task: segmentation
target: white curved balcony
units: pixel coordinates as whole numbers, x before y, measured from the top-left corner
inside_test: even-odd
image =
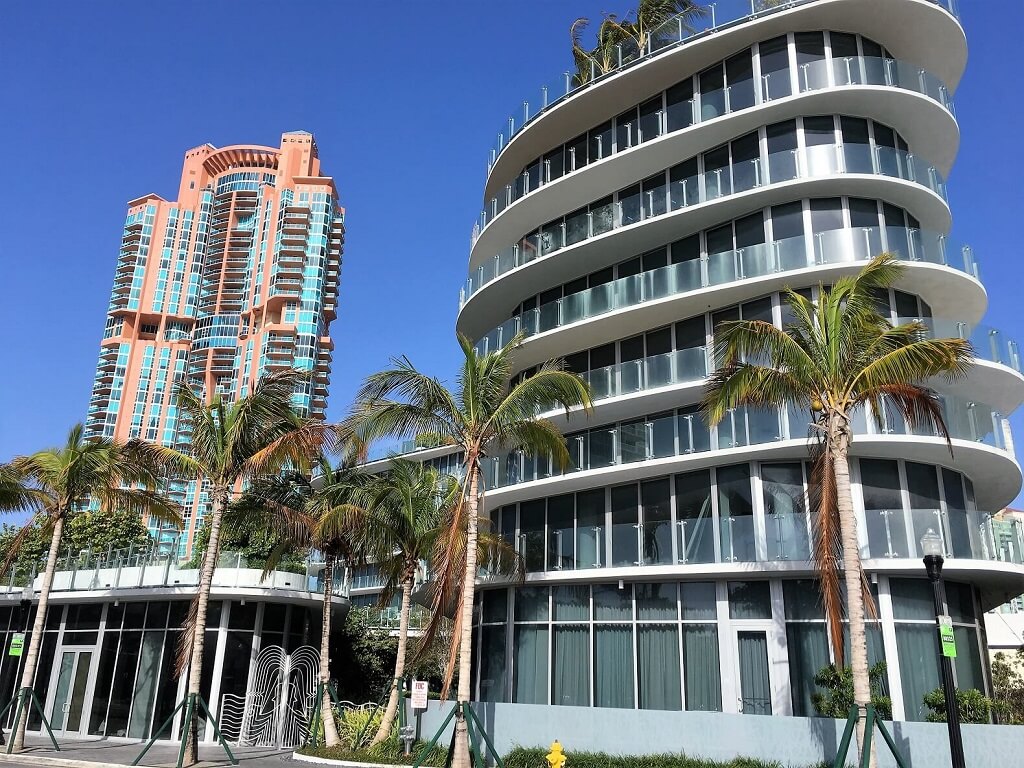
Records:
[[[499,240],[509,238],[508,226],[521,228],[530,215],[554,208],[549,195],[537,194],[554,183],[563,188],[577,179],[589,189],[611,188],[642,179],[678,158],[697,154],[721,143],[724,137],[735,137],[760,126],[810,114],[869,115],[897,130],[920,155],[931,159],[943,175],[949,172],[959,144],[959,132],[948,91],[934,76],[903,61],[849,56],[839,60],[817,61],[801,65],[795,90],[788,86],[773,98],[771,75],[765,75],[754,107],[754,84],[749,83],[749,95],[732,97],[733,86],[662,107],[652,117],[609,120],[605,133],[591,138],[592,147],[562,146],[558,162],[547,157],[538,159],[490,197],[474,226],[473,246],[485,239],[492,224],[501,231],[493,235]],[[515,209],[518,223],[508,223],[504,212]],[[580,150],[599,156],[576,159]]]
[[[521,332],[527,337],[516,363],[524,367],[598,342],[607,331],[614,338],[687,317],[685,304],[692,304],[690,314],[695,314],[710,305],[723,306],[804,281],[808,283],[826,279],[825,270],[847,274],[886,249],[906,259],[915,274],[907,278],[933,306],[945,306],[953,300],[969,323],[981,317],[985,306],[985,292],[976,278],[963,279],[946,266],[943,237],[904,228],[880,228],[840,229],[731,250],[625,277],[562,298],[515,316],[480,338],[475,345],[480,354],[503,347]],[[603,317],[612,325],[603,330],[596,322]],[[973,260],[965,265],[974,271]]]
[[[814,573],[811,524],[805,512],[786,510],[732,516],[713,514],[709,507],[704,515],[632,522],[592,525],[578,519],[519,535],[517,549],[524,562],[527,580],[565,582],[623,577],[628,578],[707,573],[760,572]],[[920,535],[930,529],[941,535],[947,558],[959,568],[988,568],[987,563],[1004,564],[1010,568],[996,569],[996,578],[1005,578],[1007,570],[1019,579],[1024,572],[1024,526],[1018,522],[993,520],[993,512],[936,508],[866,510],[861,516],[861,554],[866,569],[897,573],[908,567],[920,570]]]
[[[490,178],[484,199],[493,197],[498,187],[536,156],[635,103],[635,94],[666,89],[679,81],[679,72],[697,72],[747,46],[796,29],[847,29],[851,18],[857,18],[857,32],[883,44],[896,56],[924,67],[954,92],[966,65],[966,37],[956,20],[954,0],[893,0],[880,5],[869,15],[859,14],[860,0],[793,0],[768,9],[759,0],[750,13],[731,18],[711,18],[709,28],[689,36],[675,19],[653,34],[649,48],[643,52],[625,45],[613,70],[581,84],[566,71],[539,88],[500,126],[489,163]]]
[[[702,346],[682,349],[589,370],[580,374],[590,387],[595,410],[591,418],[603,420],[624,418],[639,411],[657,411],[700,400],[709,374],[715,370],[712,346]],[[919,321],[927,325],[933,337],[965,338],[971,342],[976,354],[975,367],[970,376],[959,382],[941,382],[942,391],[964,400],[977,399],[990,404],[999,413],[1010,414],[1024,401],[1024,378],[1017,344],[995,329],[985,326],[970,327],[967,323],[944,319],[900,318],[899,322]],[[561,425],[564,420],[563,411],[553,410],[542,415]]]
[[[664,415],[601,426],[565,435],[573,467],[563,474],[553,470],[548,460],[514,452],[489,457],[482,463],[489,504],[503,504],[520,499],[590,487],[597,483],[617,483],[671,471],[683,471],[756,458],[774,461],[778,458],[806,458],[809,416],[793,406],[783,409],[735,408],[718,426],[708,428],[694,405]],[[998,507],[1013,498],[1020,486],[1020,469],[1006,447],[1004,416],[987,405],[950,396],[941,396],[944,415],[957,458],[957,468],[976,481],[980,505]],[[929,429],[910,430],[898,412],[883,406],[881,426],[862,408],[854,418],[854,453],[874,457],[891,456],[940,463],[950,461],[945,442]]]
[[[879,198],[913,212],[924,228],[939,232],[947,231],[951,224],[944,181],[937,171],[912,154],[901,150],[864,144],[829,145],[787,150],[709,170],[686,173],[685,163],[556,219],[477,267],[477,274],[463,290],[459,320],[460,331],[474,337],[484,330],[475,328],[484,318],[486,301],[472,302],[474,295],[501,276],[523,270],[518,279],[526,283],[528,274],[536,282],[552,272],[570,274],[578,267],[593,269],[631,249],[638,253],[678,238],[683,215],[687,233],[710,227],[759,209],[801,197],[849,196]],[[545,261],[557,253],[560,257],[545,268],[533,262]]]

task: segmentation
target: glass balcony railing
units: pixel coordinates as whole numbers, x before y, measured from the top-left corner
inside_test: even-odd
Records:
[[[846,57],[841,59],[823,60],[802,64],[798,70],[796,92],[805,93],[829,88],[871,85],[893,87],[916,92],[932,98],[952,114],[953,102],[945,86],[934,76],[906,62],[888,58],[864,57]],[[647,131],[632,123],[625,127],[628,138],[621,143],[613,141],[610,146],[602,145],[603,159],[645,142],[752,106],[748,92],[755,92],[752,81],[735,86],[726,86],[717,91],[698,95],[687,101],[672,104],[672,119],[669,123],[667,110],[659,110]],[[483,209],[474,228],[474,240],[489,223],[513,203],[548,184],[585,167],[583,162],[577,167],[571,158],[568,169],[552,171],[548,163],[525,170],[514,182],[506,185]],[[761,103],[768,103],[774,98],[794,92],[789,69],[764,75],[758,92]],[[745,94],[744,98],[733,98],[732,91]],[[775,84],[779,78],[784,78],[784,84]]]
[[[572,463],[569,472],[606,468],[642,461],[772,443],[792,439],[807,439],[810,419],[804,412],[791,406],[781,410],[745,408],[733,409],[716,427],[708,427],[695,407],[646,419],[600,427],[565,436]],[[950,438],[983,444],[1006,450],[1001,414],[987,405],[950,396],[942,396],[942,408]],[[529,456],[521,452],[506,452],[486,458],[482,463],[486,489],[493,489],[532,482],[559,474],[546,458]],[[916,435],[924,437],[939,437],[938,433],[929,428],[910,429],[897,411],[882,404],[881,425],[861,408],[853,418],[854,433],[860,435]]]
[[[956,559],[979,559],[1024,564],[1024,530],[1018,521],[994,521],[991,514],[982,511],[913,508],[909,509],[866,509],[864,515],[867,541],[861,541],[861,557],[882,559],[905,558],[917,559],[924,556],[919,541],[928,530],[936,532],[941,538],[946,557]]]
[[[747,247],[663,267],[623,278],[567,296],[511,318],[479,340],[475,347],[480,354],[502,348],[521,332],[528,336],[546,332],[617,310],[738,280],[818,266],[866,261],[886,249],[904,260],[947,264],[944,236],[900,228],[876,228],[833,230],[814,235],[809,239],[800,237]],[[977,358],[1006,365],[1021,371],[1019,345],[1000,331],[983,325],[974,326],[953,320],[929,318],[923,320],[937,337],[965,338],[971,341]],[[656,381],[664,370],[671,370],[670,384],[685,380],[676,377],[684,370],[690,375],[699,363],[700,353],[692,352],[693,360],[653,361],[642,365],[653,366],[650,373],[635,374],[616,365],[615,370],[589,372],[597,396],[612,396],[625,393],[630,382],[640,374]],[[976,277],[977,267],[968,249],[964,254],[964,269]]]
[[[519,535],[517,548],[527,574],[534,573],[658,565],[772,562],[807,562],[812,560],[811,541],[812,522],[802,507],[786,513],[756,512],[750,506],[714,514],[709,503],[690,517],[688,512],[656,518],[608,524],[588,525],[578,518],[573,539],[573,520],[566,520],[567,529],[532,530]],[[1024,527],[1019,522],[1002,520],[985,511],[957,509],[866,510],[866,538],[860,538],[861,557],[873,559],[921,559],[919,539],[928,529],[939,532],[949,560],[981,560],[1024,565]],[[493,578],[493,574],[481,570],[481,579]]]
[[[171,546],[94,552],[88,549],[77,552],[69,551],[59,560],[52,587],[55,592],[195,586],[199,583],[200,569],[177,559],[177,542]],[[213,578],[213,587],[243,587],[323,593],[323,563],[310,559],[294,570],[275,570],[264,576],[265,562],[250,562],[239,552],[221,552]],[[0,592],[21,592],[30,585],[37,592],[40,588],[44,563],[28,569],[13,569],[0,580]],[[334,573],[334,594],[347,597],[349,589],[344,568],[337,568]]]
[[[898,317],[896,323],[920,322],[928,328],[931,336],[935,338],[962,338],[971,342],[977,358],[1006,365],[1018,371],[1022,371],[1020,352],[1017,342],[1006,337],[1003,332],[985,325],[971,326],[965,322],[936,318]]]
[[[604,76],[675,48],[681,44],[714,35],[754,18],[810,3],[816,0],[793,0],[769,3],[764,0],[750,0],[748,4],[738,2],[731,14],[712,3],[704,28],[691,33],[679,17],[671,19],[651,33],[648,44],[642,49],[633,41],[617,46],[611,66],[604,72],[593,66],[585,82],[571,72],[567,71],[545,83],[530,97],[522,101],[522,109],[511,115],[499,129],[489,159],[489,168],[512,138],[537,117],[569,95],[592,86]],[[926,94],[948,106],[949,97],[945,88],[937,78],[907,63],[869,57],[823,61],[826,72],[799,71],[801,89],[856,84],[885,85],[910,89]],[[930,0],[958,18],[957,0]],[[711,102],[710,94],[705,94],[705,102]],[[770,88],[766,80],[762,89]],[[761,92],[770,95],[771,90]]]
[[[863,174],[897,178],[924,186],[946,200],[946,185],[938,171],[911,153],[896,148],[866,144],[828,144],[783,151],[680,178],[672,170],[666,173],[667,181],[656,188],[630,195],[618,195],[616,200],[598,207],[592,206],[584,213],[567,216],[559,226],[529,237],[536,239],[535,247],[512,246],[481,264],[463,286],[460,295],[460,307],[475,292],[506,272],[536,259],[547,257],[567,247],[614,230],[728,196],[799,179],[824,178],[841,174]]]
[[[593,400],[598,400],[681,383],[703,381],[708,375],[710,369],[709,346],[679,350],[591,370],[580,375],[590,385]]]

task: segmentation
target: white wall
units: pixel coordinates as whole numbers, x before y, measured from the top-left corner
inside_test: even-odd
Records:
[[[833,761],[845,723],[821,718],[774,717],[697,712],[675,712],[510,704],[475,703],[474,710],[483,722],[499,754],[504,755],[516,746],[547,747],[557,738],[570,755],[574,751],[599,751],[615,754],[680,753],[707,758],[726,760],[741,756],[772,760],[795,768]],[[1020,763],[1024,748],[1024,726],[967,725],[962,728],[966,762],[972,768],[1003,768]],[[909,768],[934,768],[950,764],[946,724],[900,722],[887,724]],[[413,718],[420,739],[430,740],[453,704],[430,701],[430,708]],[[895,768],[895,763],[876,732],[880,768]],[[446,748],[451,734],[450,724],[439,743]],[[847,764],[856,762],[852,754]]]

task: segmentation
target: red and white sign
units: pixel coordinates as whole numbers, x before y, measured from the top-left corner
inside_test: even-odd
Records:
[[[413,680],[412,685],[411,701],[413,709],[426,709],[428,698],[428,681]]]

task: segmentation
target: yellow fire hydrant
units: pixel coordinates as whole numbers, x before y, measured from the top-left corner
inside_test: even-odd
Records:
[[[566,762],[566,757],[562,750],[562,746],[556,739],[551,746],[551,750],[545,757],[551,768],[563,768]]]

